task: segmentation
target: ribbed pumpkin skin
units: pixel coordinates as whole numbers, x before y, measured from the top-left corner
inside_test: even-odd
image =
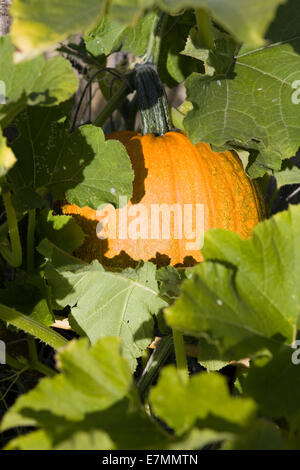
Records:
[[[236,232],[246,239],[251,233],[253,228],[264,216],[264,205],[258,189],[245,173],[241,162],[236,154],[229,151],[222,153],[212,152],[208,144],[202,143],[193,146],[185,135],[175,132],[169,132],[159,138],[151,134],[143,136],[134,132],[126,131],[110,134],[107,138],[120,140],[125,146],[130,157],[135,174],[133,186],[133,196],[129,205],[140,203],[150,208],[152,204],[175,204],[204,204],[204,229],[221,228]],[[82,209],[75,205],[66,205],[62,208],[64,214],[74,215],[87,235],[85,243],[75,254],[88,262],[96,258],[105,265],[123,267],[132,265],[140,259],[154,261],[160,264],[183,265],[187,266],[203,260],[200,250],[186,250],[186,239],[179,240],[172,238],[168,240],[157,239],[137,240],[99,240],[96,235],[97,216],[95,211],[86,207]]]

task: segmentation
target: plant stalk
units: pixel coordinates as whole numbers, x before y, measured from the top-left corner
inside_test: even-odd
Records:
[[[19,232],[18,226],[18,222],[15,210],[11,200],[11,193],[8,191],[3,193],[3,201],[6,212],[7,219],[8,229],[10,240],[11,251],[11,255],[7,261],[15,268],[20,267],[22,263],[22,249]]]
[[[173,329],[173,337],[174,345],[178,374],[183,383],[187,383],[189,378],[187,360],[185,347],[184,340],[182,333],[177,330]]]
[[[147,51],[144,57],[144,63],[150,63],[157,66],[158,64],[160,54],[162,37],[166,25],[167,19],[167,15],[163,12],[157,10],[156,16],[153,22],[152,30],[150,36],[148,44]]]
[[[137,384],[137,389],[142,399],[145,395],[147,390],[156,377],[162,365],[163,365],[170,354],[173,342],[173,337],[169,336],[161,339],[161,340],[152,354],[149,359],[139,380]]]
[[[95,120],[94,123],[95,126],[102,127],[110,116],[116,110],[121,106],[126,97],[131,91],[128,85],[126,84],[122,84],[120,88],[117,91],[111,98],[107,103],[103,110],[101,111]]]
[[[41,363],[40,361],[36,362],[30,362],[22,356],[22,362],[19,362],[18,360],[11,356],[7,354],[6,357],[6,363],[12,368],[19,371],[22,373],[29,369],[33,369],[38,371],[44,375],[50,377],[57,375],[56,371]]]
[[[49,345],[55,349],[58,349],[66,346],[68,342],[65,338],[50,328],[30,317],[19,312],[14,309],[0,303],[0,320],[1,320],[15,326],[17,328],[39,339]]]
[[[34,267],[35,244],[35,237],[36,215],[36,211],[37,210],[33,209],[29,211],[28,218],[27,240],[27,270],[29,273],[33,271]]]
[[[212,30],[212,26],[209,14],[206,10],[202,8],[199,8],[195,10],[196,18],[198,29],[199,36],[207,48],[213,50],[215,47],[213,34]]]

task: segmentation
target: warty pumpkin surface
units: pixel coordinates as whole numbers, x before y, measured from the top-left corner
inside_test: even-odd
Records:
[[[246,176],[240,159],[234,152],[228,151],[222,153],[212,152],[209,145],[205,143],[193,145],[185,135],[177,132],[168,132],[160,137],[149,134],[143,136],[137,132],[125,131],[108,135],[107,139],[117,139],[123,143],[130,157],[135,176],[133,184],[133,196],[127,207],[117,210],[117,214],[135,204],[142,204],[148,208],[153,204],[178,204],[182,207],[186,204],[204,204],[204,231],[217,227],[237,232],[243,238],[249,237],[253,228],[264,216],[264,205],[257,185]],[[74,254],[89,262],[93,259],[97,259],[105,265],[123,267],[134,266],[138,260],[151,260],[160,265],[167,264],[189,266],[203,260],[200,250],[186,250],[186,239],[175,239],[171,230],[171,239],[114,239],[102,240],[96,237],[96,229],[99,218],[94,210],[88,207],[80,208],[75,205],[65,204],[62,209],[63,214],[73,215],[86,234],[85,242]]]

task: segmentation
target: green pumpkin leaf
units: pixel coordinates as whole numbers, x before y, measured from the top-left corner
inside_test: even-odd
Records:
[[[220,442],[229,440],[233,439],[234,435],[229,432],[222,432],[216,431],[212,429],[202,429],[194,428],[186,435],[184,435],[175,442],[168,446],[168,449],[182,451],[182,449],[187,450],[198,450],[212,444],[215,445]]]
[[[52,210],[44,209],[38,214],[37,225],[38,232],[42,240],[46,238],[58,247],[67,252],[72,253],[77,248],[81,246],[84,241],[85,236],[81,228],[77,224],[74,218],[62,215],[55,215]]]
[[[293,162],[287,161],[288,162],[283,162],[282,167],[280,171],[274,173],[274,177],[276,178],[277,186],[279,188],[282,186],[292,184],[300,184],[300,168],[299,168],[291,163]]]
[[[134,23],[140,17],[144,10],[153,6],[155,1],[151,0],[113,0],[109,6],[109,15],[116,20],[120,22],[127,23]]]
[[[61,450],[127,450],[163,449],[167,447],[170,441],[164,432],[163,433],[147,415],[139,410],[133,409],[128,401],[123,400],[105,410],[86,414],[84,419],[77,421],[66,420],[66,418],[60,418],[48,412],[48,421],[42,421],[41,425],[46,429],[46,433],[40,430],[19,437],[11,441],[6,447],[7,450],[38,450],[42,449]],[[125,427],[128,432],[123,432]]]
[[[90,125],[80,127],[69,139],[67,143],[64,163],[65,167],[60,166],[60,172],[59,177],[61,181],[60,185],[66,190],[66,195],[68,202],[77,204],[81,207],[86,205],[96,210],[102,204],[111,203],[119,208],[119,196],[123,196],[130,200],[132,193],[132,183],[134,175],[128,155],[124,146],[117,140],[106,140],[103,132],[100,128]]]
[[[285,445],[283,436],[279,428],[275,423],[262,419],[255,421],[249,428],[234,439],[226,443],[222,448],[228,450],[284,450]]]
[[[108,336],[119,336],[122,340],[122,352],[130,362],[132,369],[136,367],[136,358],[141,356],[143,351],[150,343],[153,336],[154,321],[152,315],[168,304],[159,298],[157,282],[155,279],[156,269],[152,263],[144,263],[136,269],[128,269],[120,273],[108,272],[95,260],[91,265],[84,267],[74,267],[67,270],[62,269],[56,270],[49,265],[46,271],[46,277],[52,288],[53,298],[59,308],[63,308],[67,305],[71,305],[71,316],[79,327],[89,338],[93,345],[100,338]]]
[[[168,86],[171,88],[176,86],[183,81],[193,72],[197,72],[204,73],[204,68],[202,62],[193,60],[190,56],[181,54],[185,46],[188,35],[191,28],[195,23],[195,18],[192,12],[188,12],[183,15],[175,18],[173,17],[168,18],[165,28],[166,32],[162,40],[161,50],[158,65],[158,69],[161,80]]]
[[[194,74],[187,79],[186,83],[188,100],[193,103],[193,109],[184,120],[184,125],[193,142],[205,141],[220,147],[226,144],[227,147],[249,150],[257,155],[247,167],[248,173],[253,177],[261,176],[269,169],[280,170],[282,159],[289,158],[295,154],[300,144],[299,134],[300,124],[300,108],[293,98],[296,92],[295,85],[300,64],[300,58],[293,45],[288,43],[278,43],[272,47],[251,51],[241,51],[236,55],[234,67],[225,74],[211,77]]]
[[[73,134],[69,134],[69,121],[67,117],[70,111],[70,101],[57,107],[49,108],[46,113],[42,107],[27,108],[18,118],[15,122],[20,136],[11,146],[19,160],[9,174],[14,190],[14,203],[20,211],[41,205],[43,196],[50,192],[57,199],[63,199],[65,195],[68,202],[97,209],[101,204],[110,203],[118,206],[120,196],[126,196],[130,199],[132,192],[133,171],[131,167],[130,160],[124,147],[120,142],[112,140],[106,141],[101,129],[92,125],[82,126]]]
[[[105,338],[101,340],[90,349],[87,338],[69,343],[67,348],[63,349],[59,354],[58,365],[62,372],[54,377],[41,380],[36,388],[25,395],[21,396],[11,408],[2,421],[1,428],[3,430],[28,423],[44,424],[44,413],[51,413],[56,417],[74,421],[81,421],[86,414],[105,409],[121,399],[127,394],[131,381],[131,375],[128,365],[119,352],[119,341],[115,338]]]
[[[244,393],[254,399],[260,407],[264,416],[275,419],[282,418],[286,418],[292,427],[295,425],[299,428],[299,411],[300,404],[299,389],[300,385],[299,364],[299,353],[297,349],[289,348],[282,348],[279,352],[270,359],[265,357],[257,359],[251,366],[243,384]]]
[[[105,3],[101,0],[88,0],[84,3],[79,0],[53,0],[50,2],[47,0],[14,0],[10,10],[13,20],[11,32],[14,45],[22,52],[22,56],[27,58],[38,54],[50,48],[56,43],[62,41],[70,35],[75,33],[84,32],[92,28],[100,17]]]
[[[14,118],[18,114],[29,105],[55,106],[69,99],[75,92],[78,86],[78,82],[71,65],[69,61],[59,56],[53,57],[47,60],[40,56],[35,59],[15,64],[13,60],[13,53],[14,49],[9,35],[0,38],[0,86],[2,83],[0,95],[2,95],[2,87],[4,99],[0,102],[0,122],[3,127],[7,126]]]
[[[177,270],[172,266],[166,266],[160,268],[157,272],[156,279],[158,280],[160,287],[160,294],[167,297],[171,299],[178,297],[180,293],[180,286],[183,280],[186,279],[186,274],[185,270]]]
[[[84,36],[84,39],[87,50],[89,53],[96,57],[103,55],[107,56],[108,55],[119,47],[119,39],[123,32],[126,28],[126,25],[120,23],[106,16],[101,18],[101,19],[97,26],[91,31]]]
[[[160,0],[159,5],[168,11],[175,12],[184,8],[206,8],[211,14],[214,20],[226,29],[236,38],[241,42],[246,42],[255,46],[263,45],[264,39],[263,39],[269,25],[275,16],[277,8],[285,0],[268,0],[261,2],[258,0],[228,0],[223,1],[213,0]]]
[[[172,14],[177,14],[184,9],[191,9],[204,8],[210,13],[215,21],[227,30],[240,42],[246,42],[255,46],[261,46],[264,42],[264,37],[270,24],[274,18],[276,14],[278,6],[284,2],[284,0],[267,0],[263,3],[258,0],[245,0],[241,2],[238,0],[227,0],[223,1],[213,0],[161,0],[157,1],[149,0],[114,0],[110,3],[109,12],[110,16],[116,20],[126,23],[133,21],[141,15],[143,10],[157,5],[165,11]]]
[[[33,274],[27,275],[23,272],[16,281],[11,281],[6,284],[4,289],[0,289],[0,302],[5,305],[14,309],[47,326],[51,326],[54,321],[54,317],[49,307],[47,300],[46,286],[43,278],[38,272]]]
[[[65,348],[58,353],[58,363],[61,373],[52,378],[41,379],[36,388],[19,397],[3,418],[1,425],[2,431],[19,426],[34,426],[39,429],[11,441],[6,448],[25,450],[34,449],[79,450],[136,449],[164,449],[171,440],[158,427],[141,408],[136,395],[131,389],[132,377],[127,362],[119,353],[120,344],[117,338],[103,338],[90,348],[87,339],[74,340]]]
[[[53,450],[78,450],[76,451],[85,450],[91,450],[96,451],[100,449],[103,450],[115,450],[115,445],[108,433],[101,430],[92,430],[90,431],[79,431],[74,433],[67,439],[55,446]]]
[[[193,27],[190,31],[185,47],[181,54],[187,56],[200,60],[204,63],[205,71],[205,75],[212,76],[215,74],[226,74],[227,70],[231,68],[234,56],[240,47],[229,34],[222,32],[218,28],[213,28],[212,31],[214,39],[215,49],[209,49],[205,46],[197,28]]]
[[[9,177],[14,190],[13,199],[14,205],[19,212],[23,212],[35,208],[39,208],[43,206],[43,198],[47,193],[51,191],[51,184],[53,180],[60,168],[64,164],[61,158],[64,148],[65,141],[68,135],[69,125],[69,121],[67,117],[71,111],[73,102],[69,101],[60,105],[45,109],[41,107],[27,107],[16,119],[14,123],[18,133],[18,138],[11,143],[12,147],[18,159],[17,163],[9,173]]]
[[[67,271],[67,267],[76,265],[77,266],[82,266],[88,264],[83,261],[73,256],[68,252],[59,247],[49,240],[45,238],[39,244],[36,249],[47,261],[57,268],[61,268],[64,267]]]
[[[231,397],[226,383],[226,379],[220,375],[215,373],[201,373],[191,377],[187,384],[183,384],[174,366],[167,366],[162,371],[157,385],[152,389],[149,397],[153,411],[159,418],[164,420],[168,426],[175,430],[178,434],[182,434],[192,427],[197,419],[197,426],[205,428],[209,428],[216,431],[220,430],[218,420],[222,425],[222,431],[235,432],[250,422],[255,415],[256,409],[255,403],[250,399]]]
[[[34,431],[25,435],[19,436],[13,439],[6,445],[4,449],[7,450],[51,450],[51,440],[47,434],[44,430],[37,430],[39,431]]]
[[[11,9],[11,14],[13,18],[12,31],[13,43],[22,51],[22,57],[29,57],[46,50],[56,43],[75,33],[90,31],[97,23],[103,14],[105,6],[103,0],[89,0],[84,5],[78,0],[66,0],[51,2],[51,4],[45,0],[15,0]],[[213,19],[234,35],[239,41],[243,41],[256,46],[263,44],[263,38],[271,21],[274,17],[278,6],[284,0],[267,0],[263,3],[258,1],[246,0],[242,3],[237,0],[228,0],[224,2],[213,0],[161,0],[157,2],[150,0],[112,0],[106,8],[112,20],[124,24],[134,24],[146,9],[157,6],[170,13],[175,13],[185,8],[206,8],[212,15]]]
[[[98,25],[90,32],[86,34],[84,38],[87,50],[94,56],[108,55],[113,52],[119,50],[141,56],[146,53],[148,45],[149,38],[153,28],[153,23],[155,16],[155,12],[149,12],[138,21],[136,25],[126,27],[126,25],[115,20],[107,16],[102,17]]]
[[[275,351],[284,343],[291,344],[294,339],[296,326],[299,321],[300,297],[300,284],[299,253],[296,248],[299,244],[300,222],[300,208],[292,205],[288,211],[281,213],[262,223],[258,224],[249,240],[242,240],[237,234],[219,229],[206,232],[203,253],[206,260],[215,260],[202,263],[191,270],[191,278],[183,283],[181,296],[166,313],[167,322],[172,327],[197,336],[207,333],[225,356],[231,360],[240,359],[265,348]]]
[[[198,340],[197,349],[198,347],[198,362],[209,371],[217,371],[228,365],[229,362],[222,360],[221,354],[216,343],[215,345],[214,342],[206,335],[202,335]]]

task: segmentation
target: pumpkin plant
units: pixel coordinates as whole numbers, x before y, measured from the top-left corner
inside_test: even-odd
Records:
[[[152,228],[153,206],[184,207],[188,205],[193,207],[204,206],[204,229],[221,228],[234,231],[244,238],[250,237],[253,227],[264,218],[264,202],[258,186],[249,179],[237,154],[230,151],[220,153],[212,151],[209,145],[203,142],[193,145],[184,133],[172,131],[166,94],[157,72],[157,64],[165,18],[165,14],[158,14],[152,41],[144,62],[136,64],[131,77],[132,84],[137,94],[141,123],[141,133],[130,131],[110,133],[106,138],[119,140],[125,147],[129,155],[134,172],[133,193],[131,200],[124,208],[118,209],[116,215],[117,227],[123,223],[125,213],[141,204],[146,209],[147,219],[143,219],[140,223]],[[152,237],[147,233],[143,236],[131,238],[126,226],[127,232],[122,237],[118,228],[114,238],[98,238],[96,229],[103,216],[88,206],[81,208],[74,204],[65,204],[62,208],[63,215],[72,215],[86,234],[85,242],[74,254],[87,262],[97,259],[107,267],[125,268],[129,266],[136,266],[139,260],[151,261],[160,266],[167,264],[175,266],[187,267],[203,260],[200,248],[200,239],[192,250],[185,247],[191,241],[181,232],[179,237],[175,232],[182,223],[182,211],[174,213],[174,220],[167,237],[163,236],[162,230]],[[185,381],[187,377],[187,367],[183,335],[174,329],[173,335],[177,366],[180,374]],[[197,224],[202,223],[193,215],[193,222]]]
[[[297,1],[245,1],[177,0],[169,1],[93,0],[81,1],[12,0],[10,11],[12,25],[10,33],[0,37],[0,447],[7,449],[87,449],[111,451],[141,449],[168,450],[168,459],[174,449],[300,449],[300,426],[299,363],[300,250],[299,161],[295,155],[300,144],[299,94],[300,46],[300,16]]]
[[[97,223],[103,219],[103,215],[89,207],[81,208],[74,204],[66,204],[61,208],[64,215],[73,215],[86,234],[85,243],[75,252],[78,257],[89,262],[96,258],[106,266],[123,268],[136,265],[139,260],[152,261],[159,265],[168,264],[175,266],[190,266],[204,259],[200,250],[200,240],[192,250],[185,248],[189,242],[184,233],[179,236],[176,230],[182,223],[182,209],[187,205],[191,205],[194,210],[198,204],[204,206],[204,229],[220,228],[236,232],[243,238],[249,237],[254,226],[264,218],[265,212],[263,199],[259,186],[246,175],[241,161],[235,151],[213,152],[208,144],[203,142],[193,145],[184,133],[172,131],[166,94],[158,76],[155,63],[136,64],[131,80],[137,92],[141,122],[141,133],[132,130],[110,133],[106,138],[119,140],[125,147],[129,155],[134,172],[133,195],[128,205],[116,211],[117,228],[131,207],[138,210],[141,204],[146,210],[147,218],[142,220],[146,227],[146,234],[131,238],[128,232],[121,236],[118,228],[115,238],[97,238]],[[169,209],[179,205],[180,213],[175,211],[173,224],[170,228],[169,237],[164,237],[161,229],[154,237],[149,236],[153,206],[160,207],[166,205]]]

